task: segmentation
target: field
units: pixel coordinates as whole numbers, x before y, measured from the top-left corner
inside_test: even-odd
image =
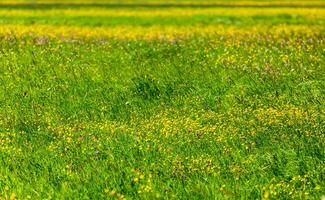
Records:
[[[29,199],[304,199],[321,199],[325,194],[325,15],[325,0],[302,1],[294,0],[274,1],[244,0],[235,1],[155,0],[137,0],[131,1],[103,0],[91,1],[1,0],[0,5],[0,200]]]

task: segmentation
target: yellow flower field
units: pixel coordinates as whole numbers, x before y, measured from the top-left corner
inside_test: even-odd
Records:
[[[319,35],[323,35],[325,28],[321,26],[300,26],[293,25],[289,26],[285,25],[274,26],[270,27],[266,26],[240,27],[232,26],[196,26],[192,27],[160,26],[152,26],[148,27],[138,26],[128,26],[106,27],[86,27],[39,25],[2,25],[0,28],[0,34],[10,40],[11,36],[18,37],[45,37],[61,39],[85,38],[95,38],[99,39],[104,38],[111,38],[125,40],[143,39],[150,40],[171,40],[186,39],[195,36],[213,37],[218,36],[224,36],[241,40],[250,39],[255,39],[261,36],[264,37],[270,37],[274,39],[282,37],[285,35],[301,35],[308,38]]]
[[[282,199],[321,199],[325,194],[325,103],[325,0],[317,0],[152,0],[0,0],[0,200],[39,199],[182,199],[261,199],[265,200]]]

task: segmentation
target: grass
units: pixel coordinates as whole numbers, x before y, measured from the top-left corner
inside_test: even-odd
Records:
[[[130,16],[113,17],[111,16],[90,16],[80,21],[80,16],[68,16],[32,17],[15,17],[1,16],[1,23],[6,24],[24,24],[28,25],[33,24],[68,25],[81,26],[110,26],[133,25],[149,26],[156,25],[192,26],[195,25],[217,25],[221,24],[226,25],[241,25],[245,26],[249,25],[262,24],[277,25],[275,24],[316,25],[324,25],[324,19],[307,19],[302,16],[295,16],[280,14],[279,15],[269,16],[258,15],[245,17],[239,16],[198,15],[189,17],[179,17],[175,19],[175,17],[152,17]]]
[[[324,75],[325,67],[323,14],[316,19],[307,17],[297,20],[290,17],[295,12],[289,9],[285,15],[238,16],[214,14],[208,15],[172,16],[141,16],[134,12],[119,16],[96,16],[80,18],[73,16],[34,16],[32,7],[30,16],[13,15],[0,18],[1,27],[10,26],[9,31],[0,30],[0,199],[195,199],[320,199],[324,194],[325,187],[324,108]],[[84,31],[78,36],[54,34],[57,27],[68,33],[72,30]],[[45,23],[49,26],[36,34],[31,34],[40,26]],[[214,23],[209,17],[234,21]],[[123,36],[112,37],[108,32],[112,30]],[[96,35],[84,33],[97,27]],[[130,31],[118,32],[126,24]],[[147,37],[146,34],[158,34],[160,37]],[[134,37],[124,37],[123,33],[137,35]],[[5,6],[0,12],[8,12]],[[292,23],[301,28],[292,28]]]

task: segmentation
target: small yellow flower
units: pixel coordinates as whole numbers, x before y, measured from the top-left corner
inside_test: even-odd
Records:
[[[15,200],[16,198],[15,192],[14,194],[13,192],[10,196],[10,200]]]
[[[266,191],[263,196],[263,199],[265,200],[269,199],[270,195],[269,191]]]

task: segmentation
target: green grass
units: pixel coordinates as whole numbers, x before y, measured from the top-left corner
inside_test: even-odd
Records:
[[[0,183],[1,187],[7,186],[23,197],[28,194],[36,198],[89,198],[104,198],[104,189],[115,190],[131,198],[151,198],[158,193],[161,197],[196,198],[261,198],[264,187],[283,181],[289,184],[295,192],[296,197],[303,197],[306,191],[315,198],[321,194],[315,187],[323,185],[324,153],[323,134],[324,127],[322,123],[324,92],[323,75],[319,72],[324,70],[324,56],[321,45],[312,42],[300,45],[296,43],[284,46],[280,42],[248,41],[238,46],[235,42],[226,47],[221,41],[211,44],[204,40],[193,39],[175,44],[142,41],[132,42],[109,41],[104,45],[92,41],[59,44],[55,42],[42,46],[18,42],[2,42],[1,102],[2,138],[9,137],[8,150],[2,150],[0,165],[2,177]],[[286,115],[281,121],[268,125],[246,109],[273,108],[280,112],[287,107],[295,107],[307,113],[306,119],[296,119]],[[168,119],[175,120],[173,127],[180,130],[175,136],[165,138],[159,123],[151,128],[143,128],[146,118],[149,125],[156,122],[150,117],[161,111],[168,113]],[[137,175],[130,169],[138,169],[147,178],[151,174],[152,193],[142,195],[136,193],[140,186],[131,181]],[[178,122],[179,118],[190,119],[198,123],[200,127],[211,126],[221,127],[217,132],[201,132],[197,130],[189,131],[192,125]],[[124,128],[100,130],[91,126],[106,122],[122,123]],[[69,143],[54,127],[67,127],[64,133],[71,134],[73,142]],[[307,182],[296,181],[291,185],[293,176],[308,174]],[[295,55],[288,66],[279,58],[286,55]],[[296,52],[297,45],[306,50],[313,46],[308,54]],[[213,113],[221,118],[207,118],[202,110]],[[237,55],[233,62],[221,61],[229,55]],[[241,171],[232,173],[232,166],[238,166]],[[216,139],[220,135],[230,135],[220,141]],[[272,66],[272,73],[266,71],[265,65]],[[71,167],[72,175],[66,173],[67,166]],[[217,168],[206,172],[207,165]],[[7,136],[6,131],[16,134]],[[225,192],[220,191],[220,187],[225,187]],[[206,163],[205,159],[211,159],[211,163]],[[256,135],[251,135],[251,131],[256,131]],[[285,198],[288,192],[280,195]],[[48,148],[54,145],[54,151]],[[250,160],[249,165],[244,162]]]
[[[268,16],[264,15],[246,16],[236,16],[214,15],[197,15],[189,17],[152,17],[130,16],[129,17],[123,16],[119,17],[113,16],[89,16],[85,17],[75,16],[41,16],[39,17],[35,16],[31,17],[29,16],[25,17],[19,16],[0,16],[0,23],[5,24],[24,24],[28,25],[33,24],[67,25],[82,26],[109,26],[132,25],[148,26],[157,25],[175,25],[182,26],[205,25],[216,25],[220,24],[227,25],[239,25],[243,26],[261,24],[275,25],[279,24],[312,25],[324,25],[324,19],[308,19],[303,16],[290,15],[286,14],[280,14],[278,15],[274,15]]]
[[[14,195],[19,199],[103,199],[107,198],[150,199],[320,199],[325,189],[324,107],[325,77],[324,32],[311,36],[295,33],[274,37],[266,34],[248,38],[206,37],[196,37],[171,42],[156,40],[136,40],[130,41],[85,39],[61,41],[53,38],[42,44],[32,37],[6,39],[2,37],[0,41],[0,199],[10,199]],[[115,18],[111,21],[101,18],[78,20],[60,16],[52,18],[37,18],[36,23],[94,25],[98,22],[104,25],[132,24],[135,19]],[[208,16],[190,18],[164,19],[149,18],[137,19],[137,25],[158,24],[186,25],[206,22],[213,25]],[[247,25],[251,23],[287,23],[284,18],[274,16],[269,18],[242,17],[237,19]],[[1,18],[2,22],[6,21],[29,24],[33,18]],[[318,22],[310,21],[310,25]]]

